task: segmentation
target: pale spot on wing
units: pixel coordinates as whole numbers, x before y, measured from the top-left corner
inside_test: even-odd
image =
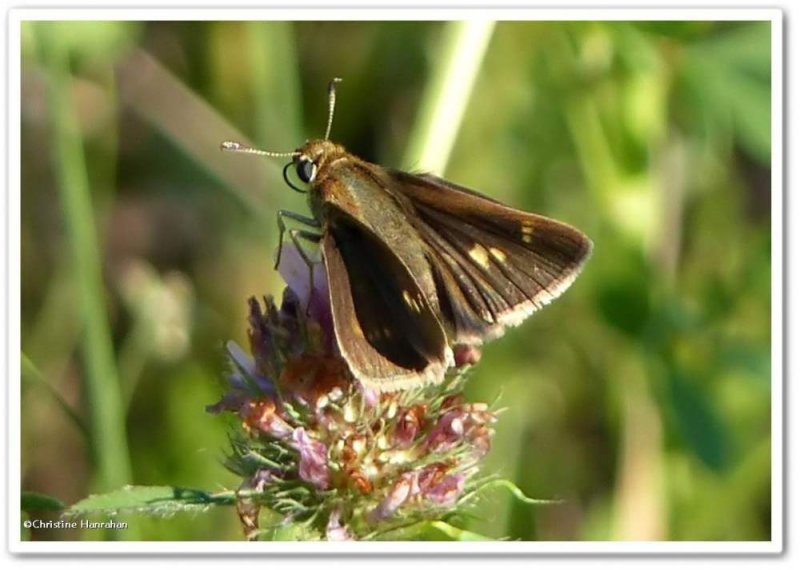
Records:
[[[410,291],[404,290],[403,293],[403,297],[406,304],[408,306],[415,312],[420,313],[421,311],[421,304],[414,296]]]
[[[469,252],[469,256],[477,263],[484,268],[487,269],[489,268],[489,259],[487,250],[481,245],[476,243]]]
[[[360,323],[355,315],[352,315],[350,319],[350,328],[357,337],[366,338],[363,330],[361,327]]]
[[[507,256],[506,255],[503,251],[499,249],[494,247],[489,247],[489,251],[493,257],[497,260],[501,262],[505,261]]]
[[[528,220],[521,222],[521,234],[522,240],[526,243],[531,243],[533,240],[533,234],[534,230],[533,223]]]
[[[384,340],[389,340],[393,337],[391,329],[387,326],[383,326],[380,328],[373,328],[368,331],[367,335],[369,340],[373,342],[378,342]]]

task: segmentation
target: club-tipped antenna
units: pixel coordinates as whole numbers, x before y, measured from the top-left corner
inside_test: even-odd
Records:
[[[257,149],[248,145],[233,141],[226,141],[221,144],[221,149],[225,151],[249,154],[271,157],[294,157],[299,155],[298,151],[286,152],[274,152]]]
[[[341,78],[336,77],[331,80],[328,86],[328,95],[329,99],[328,118],[324,139],[328,141],[331,130],[335,107],[336,97],[336,84],[342,82]]]

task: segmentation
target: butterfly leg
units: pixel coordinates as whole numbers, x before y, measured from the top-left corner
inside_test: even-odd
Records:
[[[283,237],[286,230],[286,224],[283,218],[287,218],[296,222],[312,227],[319,228],[320,224],[315,218],[306,216],[287,210],[277,210],[277,222],[279,230],[279,247],[277,257],[274,268],[277,269],[279,265],[280,261],[283,243]]]
[[[303,246],[301,245],[300,240],[302,239],[318,245],[322,238],[321,234],[310,231],[293,228],[288,230],[289,237],[296,248],[300,256],[308,267],[309,283],[309,293],[308,300],[306,304],[306,315],[310,307],[311,293],[313,290],[314,277],[313,273],[315,263],[311,259]]]

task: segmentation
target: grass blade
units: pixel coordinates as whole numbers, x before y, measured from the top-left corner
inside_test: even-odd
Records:
[[[68,53],[58,45],[58,41],[47,39],[50,35],[46,29],[39,28],[38,37],[44,62],[48,70],[47,96],[53,139],[53,158],[65,220],[68,240],[75,268],[83,333],[81,345],[85,370],[84,382],[89,406],[89,421],[93,454],[97,467],[98,478],[95,485],[101,489],[115,488],[130,482],[131,473],[121,400],[120,387],[114,357],[108,316],[104,305],[105,293],[103,286],[100,263],[100,253],[91,201],[86,162],[83,149],[83,142],[72,103],[68,95],[71,91]]]
[[[407,168],[439,174],[443,173],[447,163],[482,61],[496,22],[488,21],[457,21],[445,23],[442,53],[424,94],[420,112],[413,129],[403,164]]]

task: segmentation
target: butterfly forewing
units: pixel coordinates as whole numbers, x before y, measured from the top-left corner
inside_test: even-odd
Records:
[[[403,196],[413,205],[414,213],[409,216],[423,241],[430,249],[429,256],[434,267],[440,310],[448,326],[456,331],[454,341],[472,343],[501,334],[505,326],[517,324],[530,314],[562,293],[574,280],[591,251],[591,242],[584,234],[568,225],[544,217],[510,208],[470,190],[431,176],[418,176],[391,170],[395,182],[390,190]]]
[[[356,378],[369,385],[384,390],[395,390],[426,382],[442,380],[445,368],[452,364],[452,355],[445,332],[439,319],[426,300],[414,279],[402,262],[377,236],[342,211],[330,216],[323,233],[322,248],[329,284],[335,332],[342,353]]]

